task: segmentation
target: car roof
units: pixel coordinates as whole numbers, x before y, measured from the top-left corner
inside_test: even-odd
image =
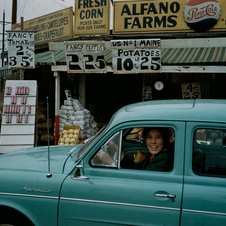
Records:
[[[111,120],[111,124],[114,125],[124,122],[142,120],[158,120],[160,121],[165,120],[169,121],[173,120],[182,121],[197,121],[204,122],[206,121],[211,122],[215,122],[226,123],[226,100],[214,99],[181,99],[177,100],[159,100],[147,101],[131,104],[124,107],[118,110],[113,116]]]

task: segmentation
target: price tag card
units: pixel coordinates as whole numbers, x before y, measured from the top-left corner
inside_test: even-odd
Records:
[[[185,84],[181,84],[182,91],[182,95],[183,99],[194,99],[201,98],[200,83],[183,83]]]
[[[24,68],[26,69],[31,68],[35,68],[35,53],[34,48],[35,50],[34,39],[34,32],[20,31],[8,31],[8,56],[9,68]]]
[[[111,40],[112,52],[112,64],[114,73],[153,73],[160,72],[161,68],[161,53],[160,48],[161,44],[160,39],[144,39],[140,40]]]
[[[150,86],[144,86],[143,89],[142,97],[143,101],[151,100],[152,98],[152,87]]]
[[[68,41],[66,42],[65,43],[65,50],[67,67],[67,71],[70,73],[77,73],[81,72],[90,73],[105,73],[107,72],[106,63],[104,58],[105,44],[103,41]]]

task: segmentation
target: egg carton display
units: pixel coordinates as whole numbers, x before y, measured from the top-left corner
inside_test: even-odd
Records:
[[[93,136],[97,133],[98,129],[97,124],[94,120],[94,117],[91,115],[89,110],[84,108],[81,104],[77,99],[66,99],[68,100],[64,100],[64,104],[61,106],[60,111],[60,115],[59,113],[60,119],[59,132],[62,133],[64,125],[65,126],[79,126],[81,130],[80,133],[80,138],[82,139],[89,138]]]
[[[79,143],[80,133],[80,127],[78,126],[64,126],[58,142],[58,145],[72,145],[77,144]]]

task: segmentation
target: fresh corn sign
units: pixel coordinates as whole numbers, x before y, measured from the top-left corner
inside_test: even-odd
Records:
[[[110,0],[75,0],[75,18],[74,29],[75,35],[85,35],[104,34],[108,34],[109,32],[110,4]]]

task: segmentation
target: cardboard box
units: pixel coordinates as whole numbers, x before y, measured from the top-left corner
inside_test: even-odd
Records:
[[[64,126],[58,142],[58,145],[71,145],[78,144],[80,142],[80,138],[81,128],[78,126]],[[70,130],[74,130],[74,133],[70,133],[69,134]],[[76,135],[77,133],[77,137]],[[65,132],[66,131],[68,132]]]

